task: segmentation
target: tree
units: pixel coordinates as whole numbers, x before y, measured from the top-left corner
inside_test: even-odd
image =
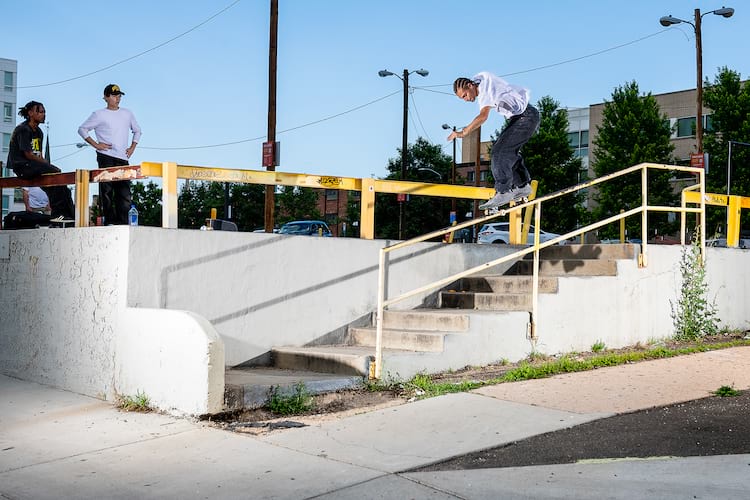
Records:
[[[316,219],[317,220],[321,219],[321,215],[318,207],[318,191],[312,188],[296,187],[293,188],[285,187],[276,197],[279,209],[276,219],[279,224],[294,220]]]
[[[559,108],[559,103],[549,96],[544,96],[537,104],[540,114],[540,129],[521,150],[532,178],[538,181],[537,196],[551,193],[578,183],[581,166],[581,159],[575,156],[568,139],[568,119],[567,110]],[[542,209],[543,226],[545,230],[560,233],[568,232],[579,226],[585,213],[582,204],[584,193],[569,194],[543,204]]]
[[[750,143],[750,87],[742,82],[739,73],[723,67],[716,76],[713,85],[706,80],[704,94],[704,104],[713,111],[710,123],[704,136],[704,150],[709,153],[710,162],[707,177],[707,191],[717,193],[727,193],[728,140]],[[731,185],[731,194],[750,196],[750,146],[734,145],[732,152],[730,181]],[[726,209],[713,209],[708,214],[707,230],[723,224],[726,220]],[[742,220],[747,224],[749,216],[745,210]]]
[[[232,207],[232,219],[237,225],[239,231],[252,231],[258,228],[264,227],[265,207],[265,185],[238,183],[232,183],[230,186],[230,203]]]
[[[162,223],[162,189],[156,185],[153,181],[149,180],[147,184],[140,182],[132,182],[131,193],[132,202],[136,207],[139,213],[139,225],[161,227]]]
[[[410,181],[437,183],[449,183],[452,164],[452,158],[444,153],[440,146],[431,144],[420,136],[413,145],[408,145],[406,153],[407,167],[405,180]],[[450,199],[410,195],[403,205],[404,210],[402,236],[406,239],[448,226],[451,203]],[[375,215],[376,238],[398,238],[399,207],[396,194],[376,194]],[[399,149],[399,157],[389,159],[387,168],[389,172],[386,179],[401,179],[402,160],[400,156],[404,153]],[[458,214],[465,213],[471,203],[464,200],[458,200]]]
[[[668,164],[672,162],[672,152],[674,147],[670,142],[671,129],[666,115],[661,115],[657,102],[651,94],[640,95],[637,83],[633,81],[615,89],[611,102],[606,102],[603,111],[603,120],[594,143],[594,158],[593,167],[597,176],[603,176],[643,162]],[[628,210],[641,205],[641,176],[640,171],[599,184],[593,199],[599,204],[593,209],[594,219],[599,220],[617,214],[621,210]],[[677,198],[669,182],[672,175],[670,171],[650,170],[648,174],[648,203],[652,205],[675,205]],[[665,213],[649,214],[649,227],[661,234],[671,234],[676,228],[676,223],[669,223]],[[641,217],[632,217],[625,222],[630,235],[640,235]],[[619,232],[618,225],[599,230],[604,237],[613,237]]]
[[[217,218],[224,218],[224,187],[223,183],[202,181],[191,181],[184,184],[179,195],[178,202],[178,227],[197,229],[204,225],[206,219],[210,217],[210,212],[211,208],[217,208]]]

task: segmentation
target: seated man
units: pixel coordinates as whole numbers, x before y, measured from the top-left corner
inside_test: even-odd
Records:
[[[43,133],[39,125],[45,121],[46,111],[42,103],[31,101],[19,110],[18,114],[26,120],[16,127],[12,134],[9,147],[8,166],[15,172],[18,177],[25,179],[33,179],[44,173],[57,173],[62,171],[43,158],[42,153]],[[70,190],[67,186],[45,186],[41,188],[48,196],[51,209],[52,222],[61,222],[65,220],[71,220],[75,218],[75,212]]]

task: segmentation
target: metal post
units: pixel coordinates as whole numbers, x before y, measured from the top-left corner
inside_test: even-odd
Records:
[[[481,154],[481,126],[476,129],[477,143],[475,158],[475,180],[474,185],[479,188],[480,184],[480,176]],[[474,219],[479,218],[478,212],[479,210],[478,206],[479,204],[478,200],[474,200],[473,205],[473,209],[472,214]],[[478,232],[480,228],[473,226],[474,242],[476,242],[478,238]]]
[[[452,159],[451,180],[451,184],[455,186],[456,180],[456,137],[452,141]],[[451,211],[455,213],[457,209],[457,202],[455,198],[452,198],[451,203]],[[452,132],[456,132],[456,126],[452,126]]]
[[[402,137],[402,152],[401,181],[406,180],[407,162],[408,132],[408,81],[409,71],[404,68],[402,81],[403,83],[403,114]],[[404,200],[399,200],[399,213],[398,236],[399,239],[403,239],[404,207]]]
[[[276,137],[276,91],[277,61],[278,17],[278,0],[271,0],[270,5],[270,26],[269,49],[269,65],[268,82],[269,86],[268,95],[268,117],[267,140],[275,147]],[[264,219],[264,228],[267,233],[273,232],[274,220],[274,202],[275,185],[266,185],[265,196]],[[266,168],[270,171],[275,171],[275,161],[274,163]]]
[[[376,344],[374,378],[380,380],[382,373],[382,342],[383,328],[385,292],[385,251],[382,247],[379,252],[378,292],[377,299],[376,324]]]
[[[732,144],[732,140],[728,141],[728,152],[727,175],[727,194],[729,197],[730,193],[730,186],[731,166]]]
[[[703,153],[703,134],[702,111],[702,97],[703,93],[702,82],[702,47],[701,24],[701,18],[700,9],[695,9],[695,18],[696,52],[697,77],[696,118],[696,137],[697,153]]]

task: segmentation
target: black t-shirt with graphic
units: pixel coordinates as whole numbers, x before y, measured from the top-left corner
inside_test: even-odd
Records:
[[[41,158],[42,154],[43,134],[42,130],[38,126],[35,131],[28,123],[28,121],[25,121],[14,129],[9,146],[8,165],[11,168],[18,164],[24,164],[28,162],[24,154],[26,150]]]

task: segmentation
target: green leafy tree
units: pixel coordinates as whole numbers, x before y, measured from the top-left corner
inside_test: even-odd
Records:
[[[727,193],[728,140],[750,143],[750,86],[742,82],[739,73],[724,67],[719,69],[713,84],[706,81],[704,93],[704,104],[712,110],[711,122],[704,135],[704,150],[709,153],[710,162],[707,177],[707,191],[717,193]],[[731,181],[731,194],[750,196],[750,146],[736,144],[732,148],[730,183]],[[726,210],[714,208],[708,211],[708,230],[726,222]],[[743,211],[743,221],[746,225],[750,220],[747,211]]]
[[[285,187],[276,197],[278,204],[277,216],[276,219],[279,225],[292,220],[321,220],[321,215],[318,206],[318,195],[319,191],[312,188],[296,187]]]
[[[443,153],[441,146],[431,144],[420,136],[413,145],[408,145],[406,153],[406,176],[404,180],[435,183],[449,183],[452,169],[452,158]],[[410,195],[408,201],[403,203],[403,220],[402,237],[406,239],[448,226],[451,207],[451,199]],[[377,238],[398,238],[399,208],[396,194],[376,194],[375,215],[375,229]],[[402,150],[398,149],[398,157],[389,159],[387,168],[389,172],[386,179],[401,179],[402,163]],[[470,202],[457,200],[457,213],[462,214],[469,210]]]
[[[224,218],[224,203],[225,195],[223,183],[202,181],[190,181],[183,185],[178,198],[178,227],[197,229],[204,225],[206,219],[210,217],[211,208],[217,208],[217,218]]]
[[[139,182],[133,182],[131,185],[131,192],[132,202],[136,207],[139,213],[139,225],[161,227],[162,223],[162,189],[156,185],[152,180],[146,184]]]
[[[551,193],[578,183],[581,169],[581,159],[575,156],[568,139],[568,116],[566,110],[560,108],[559,103],[549,96],[544,96],[537,104],[540,114],[540,129],[524,146],[522,152],[527,166],[533,178],[538,181],[537,196]],[[575,229],[582,222],[584,211],[582,204],[583,193],[565,195],[543,205],[542,210],[543,229],[553,232],[562,233]]]
[[[232,221],[236,223],[239,231],[252,231],[258,228],[264,227],[265,207],[265,185],[238,183],[232,183],[230,186],[230,203],[232,207]]]
[[[666,115],[661,115],[657,102],[651,94],[640,95],[637,83],[633,81],[615,89],[611,101],[605,103],[602,124],[594,141],[594,158],[593,167],[597,176],[603,176],[643,162],[662,163],[671,163],[674,146],[670,142],[671,130]],[[594,219],[599,220],[641,205],[641,172],[635,172],[598,185],[594,198],[598,205],[593,210]],[[651,169],[648,173],[648,203],[652,205],[676,205],[677,196],[670,185],[671,172]],[[664,234],[672,233],[676,228],[676,223],[669,223],[665,213],[649,214],[649,228]],[[630,235],[641,235],[641,217],[632,217],[625,222]],[[619,225],[599,230],[602,237],[615,237],[619,232]]]

